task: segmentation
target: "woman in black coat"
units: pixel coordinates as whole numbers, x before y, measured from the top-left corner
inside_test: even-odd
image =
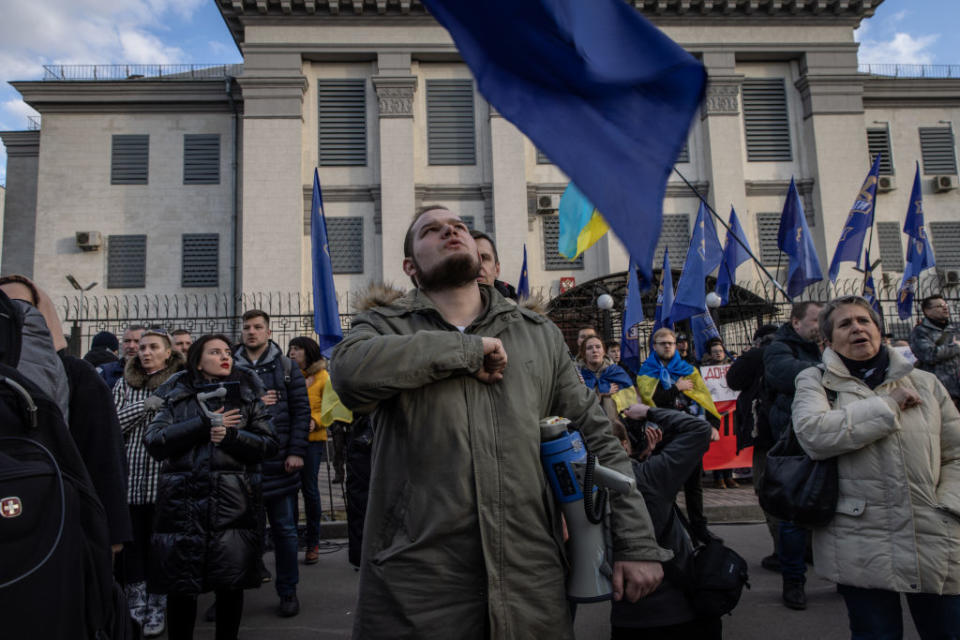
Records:
[[[262,537],[259,521],[262,508],[260,462],[276,453],[277,445],[269,413],[259,398],[265,393],[256,373],[234,366],[228,339],[221,335],[205,335],[192,345],[187,356],[187,369],[162,391],[163,408],[149,426],[144,441],[149,454],[161,462],[151,559],[156,562],[156,591],[168,594],[168,637],[172,640],[193,637],[197,595],[214,589],[216,593],[216,639],[236,639],[242,613],[243,589],[259,587]],[[225,398],[205,401],[207,411],[203,410],[196,394],[214,389],[221,383],[232,389]]]

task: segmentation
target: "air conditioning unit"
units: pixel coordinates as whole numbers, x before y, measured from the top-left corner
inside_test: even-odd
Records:
[[[551,194],[549,195],[538,195],[537,200],[537,212],[542,214],[554,212],[558,210],[561,196],[558,194]]]
[[[78,231],[76,234],[76,243],[79,248],[84,251],[96,251],[102,246],[102,234],[98,231]]]
[[[894,176],[883,175],[878,177],[877,190],[880,192],[888,192],[896,189],[896,181]]]
[[[939,193],[949,191],[957,188],[957,180],[956,176],[948,175],[938,175],[933,178],[934,190]]]

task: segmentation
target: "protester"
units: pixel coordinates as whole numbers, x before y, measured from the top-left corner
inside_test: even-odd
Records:
[[[630,474],[628,459],[612,435],[595,395],[579,383],[558,329],[543,316],[509,303],[493,288],[477,283],[480,255],[464,221],[446,208],[431,205],[418,213],[405,236],[403,268],[417,288],[395,302],[357,315],[348,336],[333,350],[330,380],[344,403],[353,410],[369,409],[376,434],[354,637],[366,639],[410,637],[504,638],[573,638],[565,592],[560,519],[554,503],[545,499],[537,429],[528,427],[548,415],[564,415],[582,430],[587,444],[603,465]],[[613,598],[634,600],[654,590],[662,577],[661,563],[672,555],[658,546],[640,494],[612,496]]]
[[[181,353],[186,357],[188,351],[193,342],[191,332],[185,329],[178,329],[171,332],[171,338],[173,342],[173,348]]]
[[[611,340],[604,343],[605,352],[612,362],[623,368],[623,366],[620,361],[621,359],[621,346],[619,342],[614,340]]]
[[[271,339],[268,313],[253,308],[242,315],[242,345],[233,353],[237,364],[250,367],[258,374],[266,390],[262,399],[272,416],[278,447],[276,455],[266,460],[263,465],[263,489],[265,510],[275,548],[276,574],[275,587],[280,600],[276,613],[282,617],[292,617],[299,613],[300,605],[297,595],[297,585],[299,581],[297,524],[295,518],[301,470],[307,449],[310,415],[310,405],[304,378],[300,371]]]
[[[138,357],[138,343],[140,338],[146,329],[146,327],[136,324],[128,326],[124,331],[122,338],[122,356],[117,362],[104,364],[98,367],[98,372],[110,389],[114,388],[118,380],[122,378],[124,373],[127,362]]]
[[[653,335],[653,350],[641,367],[637,379],[641,402],[649,406],[679,410],[700,417],[709,422],[712,428],[711,438],[714,442],[719,439],[720,416],[697,368],[683,360],[677,349],[676,333],[667,328],[660,328]],[[703,510],[702,464],[698,464],[684,485],[685,503],[693,533],[699,540],[706,541],[717,537],[708,530],[706,517]]]
[[[917,360],[916,367],[935,374],[947,390],[956,406],[960,408],[960,341],[958,329],[950,323],[950,310],[946,301],[940,294],[926,297],[920,305],[925,318],[911,332],[909,344]]]
[[[481,264],[480,273],[478,277],[478,282],[493,287],[503,296],[508,299],[516,302],[518,298],[515,287],[499,279],[501,270],[497,248],[492,238],[487,234],[477,230],[471,230],[471,234],[475,241],[479,252]]]
[[[322,514],[318,478],[321,463],[327,459],[327,429],[322,423],[322,402],[324,389],[329,379],[326,361],[317,342],[308,337],[295,337],[290,342],[288,348],[288,356],[299,368],[305,380],[310,407],[310,416],[308,442],[301,472],[301,488],[303,492],[306,524],[304,564],[316,564],[319,560],[320,523]]]
[[[635,603],[614,602],[611,609],[611,640],[632,640],[638,638],[667,638],[705,640],[721,640],[722,624],[719,617],[703,618],[696,613],[679,577],[692,574],[693,545],[673,506],[678,491],[709,448],[711,429],[707,422],[679,411],[654,408],[635,403],[623,412],[628,419],[642,422],[638,431],[643,434],[641,449],[634,452],[632,463],[634,475],[657,534],[657,542],[674,553],[664,580],[654,592]],[[614,422],[614,433],[629,452],[630,446],[624,426]]]
[[[157,566],[150,557],[150,541],[157,515],[156,504],[159,463],[148,455],[143,439],[148,425],[156,412],[144,403],[169,378],[183,368],[184,358],[179,352],[174,351],[168,334],[155,330],[147,330],[138,337],[139,355],[127,360],[123,376],[113,389],[114,403],[124,439],[128,470],[127,488],[130,517],[133,529],[133,542],[124,549],[121,559],[122,574],[128,590],[128,599],[131,615],[142,626],[144,637],[154,637],[164,633],[166,598],[157,591],[150,591],[148,587],[154,580],[153,572]]]
[[[579,351],[580,348],[585,339],[592,336],[597,336],[596,329],[592,327],[583,327],[578,330],[577,341],[577,350]]]
[[[106,364],[119,361],[119,342],[116,336],[112,333],[108,331],[101,331],[92,338],[90,350],[83,356],[83,360],[98,368]]]
[[[145,446],[153,458],[163,462],[157,498],[157,514],[152,550],[157,570],[150,578],[150,588],[169,595],[169,640],[192,639],[197,611],[197,594],[216,591],[216,639],[236,640],[242,614],[244,589],[259,587],[262,548],[260,463],[278,450],[269,413],[260,398],[265,390],[254,372],[234,366],[228,338],[222,335],[202,336],[188,351],[187,371],[176,379],[163,396],[162,409],[146,429]],[[221,382],[237,383],[238,392],[221,399],[202,402],[196,394]]]
[[[960,415],[937,376],[915,369],[894,350],[880,345],[880,318],[865,299],[849,295],[829,302],[819,314],[820,331],[830,346],[823,353],[824,370],[810,368],[799,374],[793,407],[795,432],[802,447],[814,460],[836,458],[839,476],[839,496],[836,514],[827,525],[814,529],[814,557],[818,573],[836,583],[846,603],[853,638],[902,638],[901,593],[905,596],[920,638],[956,638],[960,630],[960,572],[957,542],[960,538]]]
[[[705,345],[706,352],[700,362],[700,367],[729,364],[731,361],[720,338],[714,338],[707,341]],[[712,471],[714,483],[718,489],[739,488],[739,485],[733,477],[733,469],[719,469]]]
[[[606,355],[603,342],[596,336],[585,339],[581,345],[578,357],[578,362],[584,362],[580,369],[580,374],[586,386],[596,392],[607,415],[612,419],[616,419],[618,412],[613,396],[622,389],[628,389],[633,387],[633,380],[620,366],[613,364]]]
[[[774,443],[767,415],[767,407],[764,403],[764,369],[763,356],[765,348],[773,339],[778,329],[776,325],[769,324],[760,327],[753,335],[753,346],[732,363],[726,374],[728,388],[739,391],[734,416],[734,428],[737,440],[737,451],[753,446],[752,467],[753,488],[756,494],[765,472],[767,453]],[[760,565],[769,570],[779,572],[779,519],[764,511],[765,520],[773,543],[773,553],[764,557]]]
[[[697,365],[695,355],[690,348],[689,339],[686,333],[676,333],[676,349],[679,354],[681,359],[692,365]]]
[[[823,305],[819,302],[805,301],[793,305],[789,321],[781,326],[772,342],[763,352],[764,372],[764,382],[773,400],[769,404],[768,419],[773,441],[779,440],[791,428],[792,408],[795,390],[795,379],[799,373],[820,363],[820,335],[818,329],[818,315]],[[788,608],[801,610],[806,608],[805,579],[806,567],[807,529],[794,523],[780,521],[778,529],[780,566],[782,575],[782,600]]]

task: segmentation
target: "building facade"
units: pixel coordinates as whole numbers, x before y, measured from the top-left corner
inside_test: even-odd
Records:
[[[12,83],[43,118],[40,131],[0,132],[9,152],[2,271],[29,273],[55,293],[70,293],[65,274],[100,285],[93,294],[239,293],[257,291],[310,292],[309,206],[314,167],[321,179],[337,289],[342,296],[377,280],[407,285],[401,270],[402,237],[415,209],[426,202],[446,205],[497,239],[504,279],[516,282],[525,243],[532,286],[556,296],[563,278],[580,283],[627,268],[628,258],[618,240],[608,235],[573,264],[556,254],[557,203],[568,179],[481,96],[447,33],[425,12],[419,0],[217,0],[218,6],[244,57],[243,69],[49,69],[47,80]],[[824,271],[874,153],[885,153],[872,255],[883,259],[882,276],[894,281],[903,267],[902,227],[917,161],[921,170],[926,218],[940,268],[960,273],[960,199],[953,122],[960,120],[960,78],[901,77],[928,70],[859,68],[853,31],[883,0],[632,0],[633,6],[704,63],[709,75],[708,93],[691,131],[667,190],[659,255],[669,245],[674,268],[681,266],[699,200],[684,178],[725,218],[733,205],[757,254],[772,271],[777,267],[776,231],[789,180],[796,178]],[[757,279],[756,269],[743,264],[738,279]],[[840,276],[856,276],[848,264]]]

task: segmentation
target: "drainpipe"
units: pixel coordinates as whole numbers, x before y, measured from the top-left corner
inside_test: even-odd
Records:
[[[231,315],[236,315],[239,301],[238,281],[239,259],[239,202],[240,174],[238,161],[240,124],[239,117],[239,106],[232,96],[233,78],[229,75],[226,79],[226,92],[233,115],[233,123],[234,127],[233,136],[232,164],[233,172],[233,206],[232,229],[232,254],[231,277],[231,300],[230,311]]]

